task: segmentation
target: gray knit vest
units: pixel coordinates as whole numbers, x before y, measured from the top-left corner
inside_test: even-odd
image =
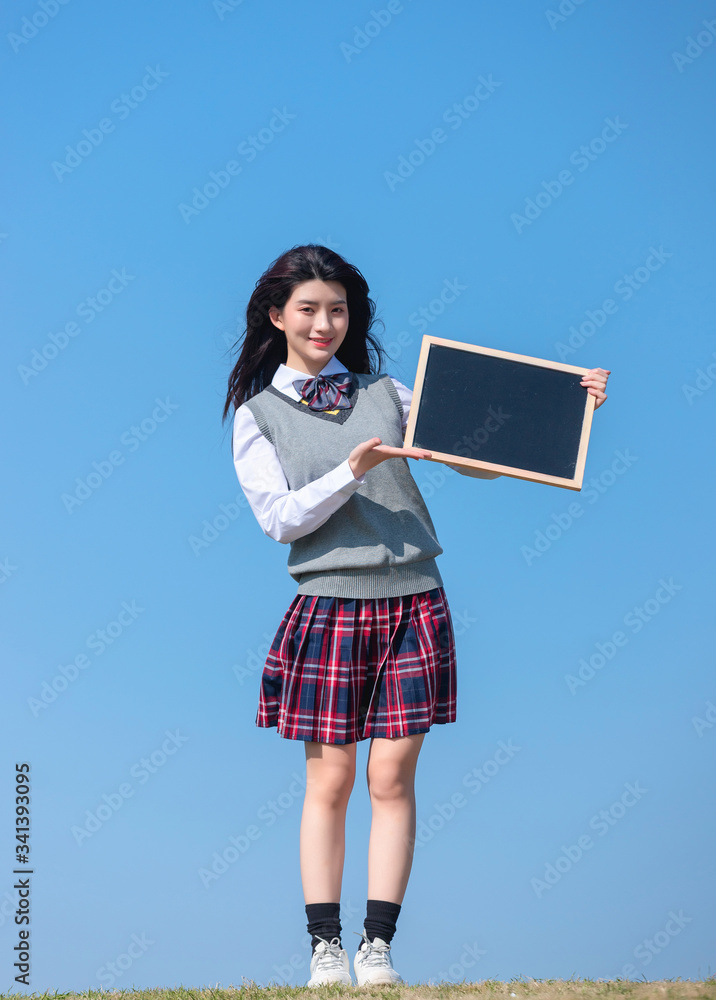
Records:
[[[319,528],[291,542],[287,570],[298,583],[298,594],[372,599],[417,593],[444,585],[434,557],[443,552],[427,508],[405,458],[395,456],[387,459],[366,472],[365,481]],[[290,490],[296,490],[328,473],[346,459],[357,444],[376,436],[385,444],[402,448],[402,403],[390,376],[353,373],[354,384],[349,397],[353,406],[334,415],[310,410],[306,404],[290,398],[271,385],[245,402],[254,416],[261,432],[275,448]]]

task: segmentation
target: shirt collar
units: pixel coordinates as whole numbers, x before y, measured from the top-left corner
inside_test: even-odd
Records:
[[[313,377],[305,372],[290,367],[282,363],[278,367],[273,377],[271,384],[278,390],[285,393],[287,389],[291,393],[297,395],[292,385],[292,381],[302,378],[303,380]],[[329,375],[348,370],[344,364],[337,359],[334,355],[319,373],[321,375]]]

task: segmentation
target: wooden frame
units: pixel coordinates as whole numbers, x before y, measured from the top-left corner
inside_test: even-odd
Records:
[[[548,369],[583,376],[590,370],[585,368],[443,338],[424,334],[419,356],[412,402],[404,439],[404,446],[424,448],[432,452],[432,458],[427,460],[446,464],[483,469],[511,477],[579,491],[582,487],[590,431],[595,402],[595,398],[584,386],[585,404],[576,452],[574,473],[572,477],[554,475],[531,469],[499,464],[444,451],[437,451],[427,443],[415,440],[415,431],[419,418],[432,346],[452,348]],[[570,384],[570,392],[575,392]],[[573,429],[575,436],[578,428]]]

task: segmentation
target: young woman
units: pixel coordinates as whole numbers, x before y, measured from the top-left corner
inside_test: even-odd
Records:
[[[351,981],[349,959],[341,943],[340,899],[345,850],[345,815],[355,776],[357,742],[371,739],[366,769],[372,816],[369,846],[367,912],[354,966],[357,984],[402,982],[389,955],[412,864],[416,823],[415,770],[424,737],[432,726],[456,720],[456,660],[452,620],[436,558],[444,551],[406,458],[430,458],[431,452],[402,446],[412,394],[408,386],[380,372],[384,353],[371,332],[376,311],[365,279],[356,268],[330,249],[314,244],[295,247],[278,257],[260,278],[249,301],[243,347],[229,378],[224,420],[234,407],[233,454],[238,480],[264,533],[289,546],[288,571],[299,587],[276,632],[262,675],[256,725],[276,728],[281,737],[304,741],[307,779],[300,833],[300,865],[312,951],[309,985]],[[593,368],[581,383],[603,404],[608,371]],[[452,466],[461,474],[492,480],[498,474]]]

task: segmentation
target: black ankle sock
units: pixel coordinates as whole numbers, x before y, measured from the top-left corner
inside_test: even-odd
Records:
[[[387,901],[367,899],[367,913],[364,925],[366,934],[371,942],[378,936],[389,945],[396,931],[396,923],[402,905]]]
[[[340,902],[306,904],[305,908],[308,920],[307,930],[312,936],[311,944],[314,951],[319,942],[319,936],[330,942],[335,937],[341,938],[340,907]]]

